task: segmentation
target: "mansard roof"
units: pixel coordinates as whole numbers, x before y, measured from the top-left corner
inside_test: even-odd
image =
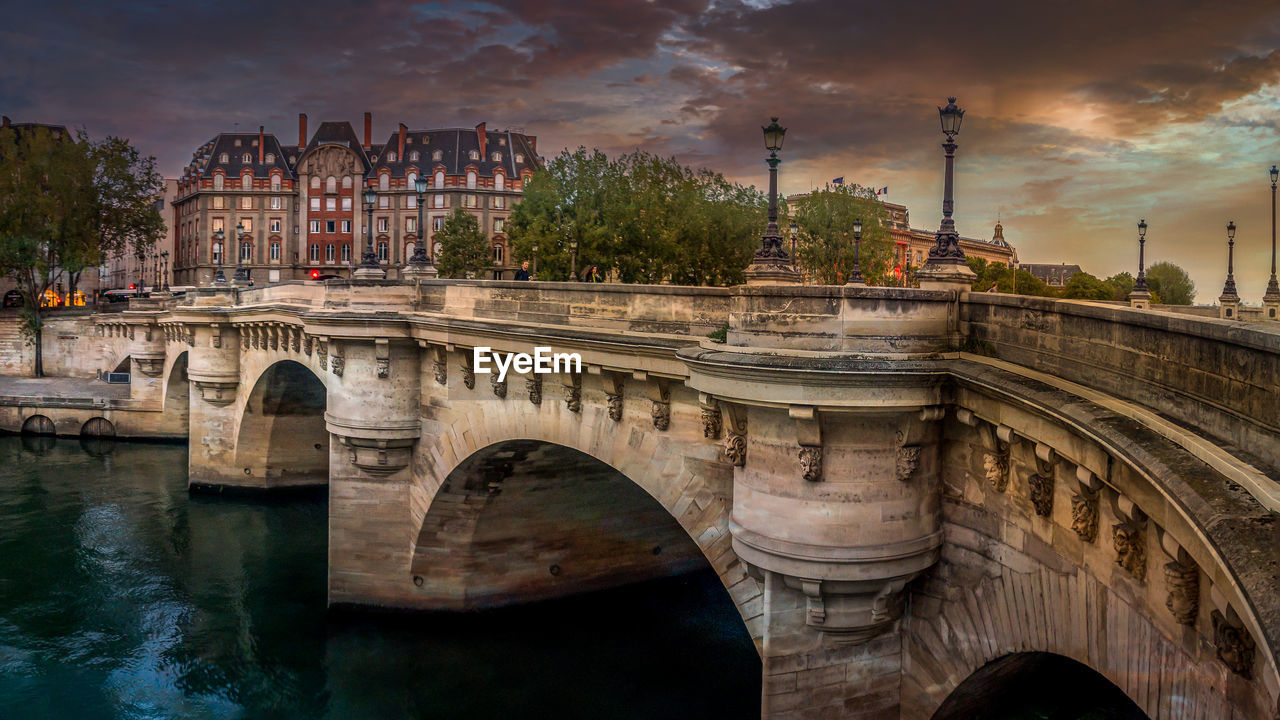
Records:
[[[477,128],[447,128],[426,130],[407,130],[403,155],[399,151],[399,131],[393,132],[376,156],[372,173],[375,177],[385,169],[393,177],[404,177],[409,167],[415,167],[423,174],[429,174],[439,165],[443,165],[448,175],[463,175],[469,166],[474,166],[479,176],[492,177],[499,168],[509,178],[518,178],[523,170],[539,171],[538,158],[528,137],[508,130],[485,130],[486,148],[478,160],[470,160],[470,151],[480,151],[479,135]],[[421,154],[416,162],[408,159],[415,150]],[[388,160],[390,151],[396,151],[397,157],[394,162]],[[501,161],[492,161],[494,152],[501,152]],[[432,160],[436,150],[441,152],[441,160]],[[515,159],[517,153],[522,156],[520,164]]]
[[[294,172],[282,146],[274,134],[262,134],[262,162],[259,162],[259,133],[220,133],[197,150],[185,174],[211,178],[216,170],[220,170],[228,177],[238,177],[243,175],[245,169],[251,170],[255,178],[268,178],[274,170],[279,170],[284,178],[294,178]],[[245,154],[251,156],[248,163],[242,162]],[[227,162],[223,163],[221,155],[227,154]]]
[[[311,138],[303,152],[298,155],[299,159],[318,147],[326,145],[337,145],[349,148],[360,158],[365,174],[371,167],[369,155],[364,149],[354,129],[350,123],[345,121],[327,121],[321,123]]]

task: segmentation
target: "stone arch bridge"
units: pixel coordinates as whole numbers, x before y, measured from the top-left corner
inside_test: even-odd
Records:
[[[328,483],[330,497],[329,602],[402,608],[474,608],[548,597],[706,565],[714,567],[762,656],[764,717],[946,717],[948,696],[986,666],[1021,653],[1050,653],[1092,668],[1152,718],[1274,718],[1280,693],[1276,651],[1280,640],[1280,473],[1280,333],[1275,328],[1087,303],[939,290],[833,287],[700,288],[431,280],[411,285],[381,282],[277,285],[247,290],[200,289],[180,300],[136,301],[126,313],[100,317],[95,340],[103,367],[132,364],[134,412],[164,417],[152,427],[186,428],[192,485],[258,489]],[[542,346],[581,354],[581,373],[486,375],[474,371],[473,347],[511,354]],[[707,338],[727,326],[726,343]]]

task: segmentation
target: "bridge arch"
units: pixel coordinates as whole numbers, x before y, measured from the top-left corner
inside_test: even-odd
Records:
[[[309,368],[294,360],[280,360],[263,368],[243,400],[236,435],[235,465],[248,478],[254,478],[274,487],[324,484],[328,482],[329,434],[326,430],[324,416],[327,400],[325,383]]]
[[[618,422],[610,419],[605,403],[582,403],[581,413],[573,413],[549,391],[539,407],[522,397],[510,397],[497,413],[489,402],[459,404],[447,423],[428,423],[415,458],[412,492],[414,542],[409,567],[418,595],[411,604],[421,607],[437,606],[442,588],[421,572],[432,568],[445,518],[450,517],[449,528],[482,540],[491,537],[482,512],[458,512],[458,502],[483,505],[492,482],[500,499],[523,462],[534,466],[534,476],[560,463],[589,473],[597,488],[626,486],[628,506],[640,514],[636,525],[617,529],[616,548],[627,548],[639,568],[643,552],[652,553],[655,546],[672,566],[691,568],[706,562],[716,571],[759,650],[764,628],[762,587],[732,552],[728,520],[732,503],[733,468],[720,455],[719,445],[703,439],[696,403],[671,403],[673,418],[668,432],[655,431],[646,401],[627,399],[628,410]],[[538,561],[530,561],[530,578],[536,567],[539,588],[555,593],[551,565],[561,565],[562,578],[571,579],[574,567],[554,561],[555,550],[537,556],[538,548],[527,548]],[[512,494],[530,492],[538,483],[525,479],[511,485]],[[569,483],[549,491],[583,498]],[[581,511],[588,517],[594,505],[587,501]],[[644,538],[644,527],[657,534]],[[465,603],[467,598],[454,596],[456,602]]]
[[[169,367],[165,377],[165,381],[163,406],[165,413],[178,419],[179,426],[185,431],[189,425],[190,403],[190,383],[188,375],[188,365],[189,355],[188,351],[184,350],[175,356],[167,359]]]
[[[1116,685],[1090,667],[1064,656],[1043,652],[1018,652],[1005,655],[987,663],[967,677],[947,698],[932,716],[932,720],[967,720],[978,716],[992,720],[1012,720],[1029,717],[1104,717],[1110,720],[1149,720],[1148,716]]]

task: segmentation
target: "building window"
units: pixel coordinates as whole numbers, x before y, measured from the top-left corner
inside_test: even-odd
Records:
[[[221,264],[222,250],[222,243],[214,242],[211,247],[212,252],[211,255],[211,259],[214,264]]]
[[[417,179],[417,173],[412,171],[407,173],[406,178],[406,187],[413,189]]]
[[[411,162],[416,162],[420,159],[419,152],[415,150],[411,152],[409,158]]]
[[[388,226],[388,221],[386,217],[379,217],[377,220],[377,232],[387,232]]]
[[[505,221],[501,218],[496,218],[493,222],[493,229],[494,233],[500,233],[504,232],[504,227]]]
[[[270,186],[273,191],[279,191],[281,187],[281,177],[276,174],[272,174],[271,179]]]
[[[220,153],[219,160],[220,164],[229,164],[229,157],[228,153]]]
[[[213,186],[215,190],[223,190],[224,186],[224,176],[219,173],[214,175],[213,180]]]
[[[504,247],[500,244],[493,244],[493,255],[495,263],[500,264],[504,262]]]
[[[413,242],[409,242],[405,244],[405,249],[404,258],[410,258],[416,250],[416,244]]]
[[[505,198],[500,196],[496,196],[492,198],[492,207],[496,209],[501,209],[505,208]]]
[[[319,244],[314,244],[314,243],[310,245],[309,258],[311,262],[319,262],[319,256],[320,248]]]
[[[325,255],[325,259],[326,263],[333,263],[335,260],[335,245],[331,243],[326,245]]]
[[[379,175],[378,186],[379,191],[387,191],[389,188],[389,174],[384,172]]]
[[[434,195],[434,208],[441,208],[445,207],[445,196],[441,194]]]
[[[398,157],[396,151],[392,151],[387,154],[387,162],[396,162]]]
[[[442,160],[443,155],[442,151],[437,149],[438,150],[433,151],[432,156],[432,161],[438,161]]]
[[[443,188],[445,184],[445,174],[443,170],[437,170],[434,174],[433,183],[433,187],[438,188]]]
[[[495,173],[494,180],[494,186],[495,190],[505,190],[505,176],[501,173]]]
[[[413,195],[408,195],[410,196],[406,196],[405,207],[409,209],[415,209],[417,206],[417,196]]]
[[[473,149],[469,153],[469,159],[474,161],[480,159],[478,150]]]
[[[337,198],[333,197],[326,197],[325,200],[325,209],[328,211],[336,211],[337,207]]]
[[[468,170],[466,176],[466,187],[469,189],[475,189],[477,185],[477,173],[473,170]]]
[[[351,220],[341,220],[341,232],[347,234],[351,234],[352,230]]]
[[[331,234],[336,231],[336,220],[325,220],[325,232]]]
[[[319,212],[321,208],[320,202],[322,200],[318,197],[311,197],[310,200],[310,210]]]
[[[390,206],[390,197],[386,195],[383,195],[379,197],[378,207],[381,209],[388,209]]]
[[[253,209],[253,198],[249,197],[242,197],[240,203],[241,209]]]
[[[514,156],[515,163],[520,164],[524,164],[524,156],[517,152]]]
[[[242,218],[240,221],[244,233],[251,233],[253,230],[253,218]]]
[[[343,189],[351,189],[353,186],[353,180],[351,176],[344,176],[342,181],[342,185]]]
[[[277,242],[272,242],[270,245],[270,259],[274,261],[280,261],[280,244]]]
[[[270,209],[282,209],[283,205],[283,198],[279,196],[272,196],[270,200]]]
[[[270,232],[277,233],[281,232],[281,221],[278,219],[272,219],[269,226]]]
[[[379,242],[377,245],[377,254],[379,262],[387,262],[388,258],[388,243],[384,242]]]
[[[252,162],[252,155],[249,153],[244,153],[242,156],[242,163],[247,164]]]
[[[501,152],[497,152],[495,151],[492,155],[492,162],[502,162],[502,156]]]
[[[325,181],[325,192],[329,194],[336,194],[337,190],[337,179],[333,176],[328,176]]]
[[[350,244],[344,244],[341,251],[342,259],[344,263],[350,262],[351,258],[351,248]]]
[[[469,208],[473,208],[477,207],[477,195],[468,195],[464,196],[464,203],[465,207]]]
[[[224,231],[224,218],[213,218],[211,221],[211,232],[220,232]]]
[[[416,231],[416,218],[412,217],[405,218],[405,231],[408,233],[412,233]]]
[[[310,188],[313,190],[320,190],[321,179],[317,176],[312,176],[310,180]]]
[[[309,232],[312,234],[319,234],[321,230],[321,224],[319,220],[312,220],[309,224]]]
[[[212,207],[215,209],[224,209],[224,198],[221,196],[213,196]]]
[[[265,157],[265,162],[268,164],[274,164],[275,160],[275,157],[273,153],[268,153]]]
[[[350,197],[343,197],[341,206],[343,211],[351,212],[353,206],[353,199]]]
[[[439,231],[443,229],[445,218],[441,216],[434,216],[432,220],[433,231]]]
[[[241,252],[240,257],[242,261],[252,261],[252,244],[248,242],[241,243]]]

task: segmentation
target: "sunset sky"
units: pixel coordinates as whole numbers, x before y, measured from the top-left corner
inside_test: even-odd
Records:
[[[908,205],[915,227],[937,228],[943,169],[936,108],[951,93],[967,111],[958,150],[956,216],[962,234],[987,238],[998,213],[1023,262],[1067,262],[1102,276],[1137,266],[1136,222],[1144,216],[1149,224],[1147,262],[1170,260],[1190,270],[1203,304],[1215,300],[1225,278],[1227,220],[1238,223],[1236,277],[1244,301],[1258,303],[1270,271],[1270,190],[1267,170],[1280,156],[1280,4],[1269,2],[1160,2],[980,0],[968,3],[731,0],[517,0],[489,2],[227,2],[7,3],[0,33],[0,111],[14,120],[55,123],[129,137],[169,175],[177,173],[200,144],[220,131],[267,129],[296,142],[297,113],[360,124],[362,111],[373,112],[375,141],[383,141],[402,120],[412,128],[455,126],[526,129],[546,157],[579,144],[615,153],[641,148],[763,187],[767,181],[760,127],[776,114],[788,131],[779,180],[783,193],[801,192],[839,176],[867,186],[889,186],[889,200]]]

